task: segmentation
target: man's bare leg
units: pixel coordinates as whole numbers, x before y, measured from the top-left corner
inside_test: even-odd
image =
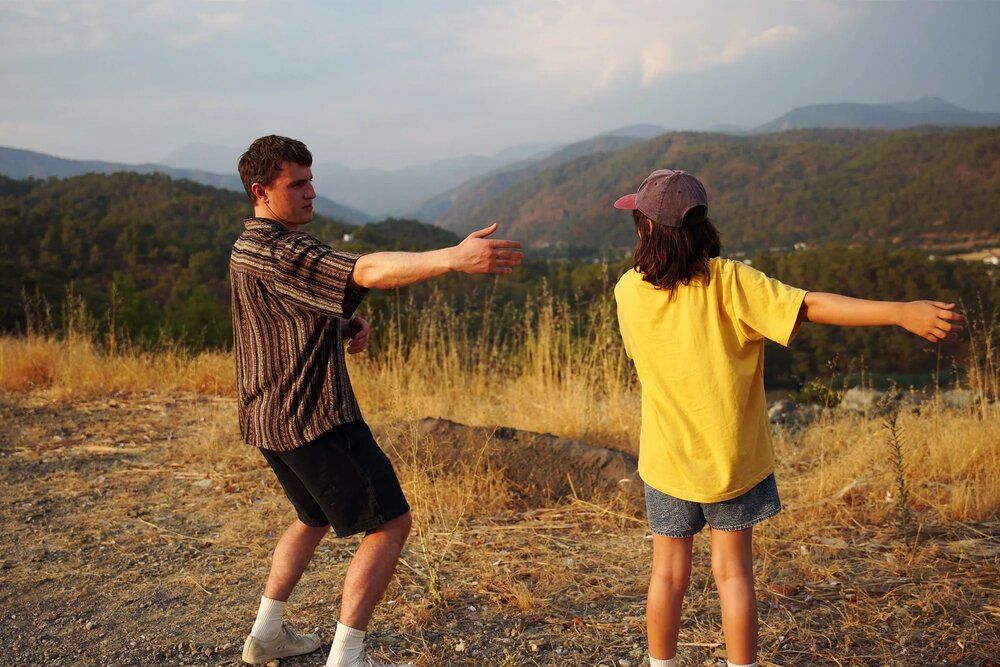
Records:
[[[329,530],[329,526],[316,527],[310,526],[297,519],[282,534],[274,550],[270,571],[265,585],[264,596],[274,600],[287,601],[310,561],[317,546]]]
[[[368,625],[375,607],[385,593],[412,525],[412,515],[408,512],[403,515],[367,532],[353,558],[345,578],[341,606],[340,618],[326,665],[330,667],[358,667],[364,664],[363,642]]]
[[[340,623],[359,630],[366,630],[375,607],[384,594],[395,570],[399,557],[412,525],[412,514],[409,512],[367,532],[353,558],[346,574],[341,602]]]
[[[273,658],[290,656],[314,651],[320,647],[319,635],[300,633],[289,627],[284,627],[283,620],[285,604],[309,563],[317,546],[329,530],[329,526],[317,527],[310,526],[296,519],[282,534],[274,550],[271,566],[254,624],[244,646],[243,660],[252,664],[261,664]]]

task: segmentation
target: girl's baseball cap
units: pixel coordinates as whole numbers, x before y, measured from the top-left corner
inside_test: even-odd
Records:
[[[652,172],[643,182],[636,193],[620,197],[614,204],[615,208],[625,210],[638,210],[657,223],[673,227],[681,227],[685,215],[694,208],[700,206],[707,210],[708,200],[705,188],[699,180],[687,172],[680,170],[661,169]]]

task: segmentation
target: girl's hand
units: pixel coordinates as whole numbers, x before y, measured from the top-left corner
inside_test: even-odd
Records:
[[[960,324],[966,321],[962,314],[955,311],[956,304],[932,301],[914,301],[902,304],[899,325],[909,331],[934,343],[944,340],[953,340],[957,338],[957,334],[965,328]]]
[[[369,342],[371,330],[369,323],[361,317],[354,316],[347,324],[347,335],[349,336],[347,350],[348,354],[356,354],[364,351],[367,347]]]

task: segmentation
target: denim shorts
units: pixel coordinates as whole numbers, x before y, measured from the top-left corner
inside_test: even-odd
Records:
[[[772,473],[747,492],[733,499],[712,503],[700,503],[678,499],[645,485],[645,496],[648,522],[651,531],[659,535],[678,538],[691,537],[700,531],[707,522],[715,530],[736,531],[743,530],[777,514],[782,510],[774,476]]]

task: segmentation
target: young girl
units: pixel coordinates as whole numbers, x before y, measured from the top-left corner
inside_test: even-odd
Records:
[[[614,289],[625,352],[633,359],[642,388],[642,409],[639,472],[645,483],[647,514],[653,537],[653,561],[647,601],[647,627],[651,667],[674,667],[682,601],[689,582],[693,536],[707,524],[711,527],[712,568],[719,594],[729,666],[757,665],[757,614],[752,565],[752,526],[780,512],[763,384],[763,340],[767,338],[787,347],[802,321],[848,326],[897,325],[932,342],[954,339],[964,318],[954,310],[954,304],[926,301],[903,303],[872,301],[792,288],[742,263],[720,258],[720,237],[707,215],[707,193],[696,177],[682,171],[658,170],[648,176],[635,194],[620,197],[614,207],[632,211],[638,238],[632,269],[623,275]]]

